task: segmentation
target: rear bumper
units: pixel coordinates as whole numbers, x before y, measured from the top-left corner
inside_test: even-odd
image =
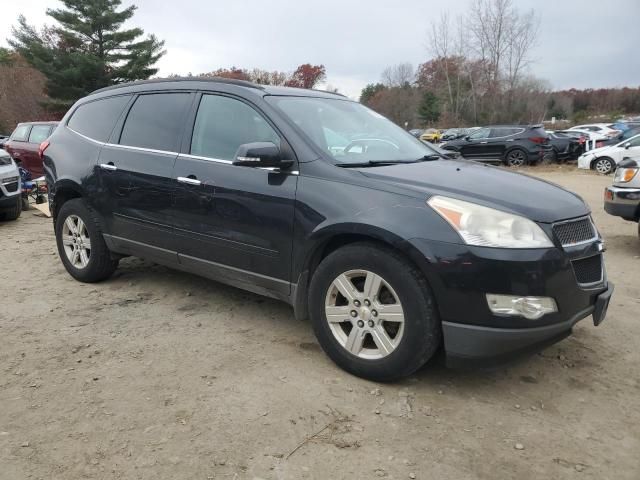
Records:
[[[640,214],[640,189],[636,188],[624,188],[611,186],[605,188],[605,198],[604,207],[605,211],[611,215],[621,217],[628,220],[637,221]]]

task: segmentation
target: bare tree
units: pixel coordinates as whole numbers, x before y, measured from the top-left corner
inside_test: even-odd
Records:
[[[472,6],[466,20],[470,34],[469,45],[477,58],[484,64],[484,75],[492,102],[493,118],[501,106],[500,101],[503,93],[507,93],[507,103],[506,108],[510,110],[513,100],[513,93],[518,83],[522,79],[523,73],[529,62],[531,50],[537,38],[539,21],[533,11],[521,13],[515,7],[512,0],[477,0]]]
[[[414,69],[411,63],[405,62],[406,63],[401,63],[385,68],[382,73],[381,78],[383,84],[388,87],[404,87],[412,85],[415,80],[415,74]]]

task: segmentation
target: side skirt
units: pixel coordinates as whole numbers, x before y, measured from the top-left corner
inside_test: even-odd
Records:
[[[143,243],[103,233],[108,248],[115,253],[140,257],[168,267],[205,277],[216,281],[264,296],[281,300],[293,305],[292,291],[296,291],[295,284],[282,280],[210,261],[181,254]]]

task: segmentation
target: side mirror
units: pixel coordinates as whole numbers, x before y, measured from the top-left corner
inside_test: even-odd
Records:
[[[631,145],[630,142],[626,142],[624,145],[625,150],[626,149],[629,149]]]
[[[273,143],[269,142],[255,142],[240,145],[234,157],[233,164],[240,166],[263,168],[285,169],[289,167],[293,164],[293,160],[286,160],[282,158],[280,148]]]
[[[470,141],[471,139],[470,135],[467,135],[463,138],[467,141]]]

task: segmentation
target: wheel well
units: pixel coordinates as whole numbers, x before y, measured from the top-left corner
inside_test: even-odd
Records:
[[[408,261],[413,263],[410,257],[396,248],[390,243],[371,236],[360,234],[338,234],[327,240],[324,244],[317,248],[308,262],[299,278],[293,302],[295,315],[300,320],[308,318],[308,289],[313,274],[322,260],[332,253],[340,248],[353,243],[364,242],[375,244],[387,248],[394,249],[407,258]]]
[[[55,192],[54,203],[54,208],[52,214],[52,216],[55,222],[56,217],[61,208],[63,204],[70,200],[74,198],[82,198],[81,194],[74,190],[70,188],[58,188]]]
[[[349,244],[360,242],[376,243],[387,248],[395,248],[390,244],[370,236],[358,234],[340,234],[331,238],[320,248],[318,248],[309,265],[309,279],[313,274],[313,273],[322,260],[338,249]]]

